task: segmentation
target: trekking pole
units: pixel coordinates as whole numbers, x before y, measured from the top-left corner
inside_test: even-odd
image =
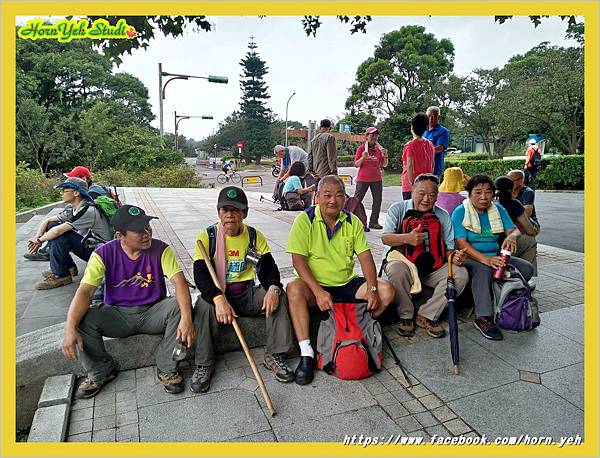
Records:
[[[383,332],[382,333],[383,341],[387,343],[388,348],[392,355],[395,361],[395,364],[399,367],[406,382],[407,386],[411,386],[411,382],[410,382],[407,374],[401,363],[399,358],[393,349],[389,341]]]
[[[274,408],[263,379],[259,372],[255,362],[240,328],[234,316],[233,319],[232,324],[248,361],[255,377],[259,385],[260,390],[271,416],[275,416],[276,412]],[[198,240],[197,244],[208,269],[212,280],[214,284],[220,291],[224,293],[223,289],[222,289],[209,257],[201,241]]]

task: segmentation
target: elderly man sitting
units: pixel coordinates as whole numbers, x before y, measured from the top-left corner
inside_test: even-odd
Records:
[[[435,205],[438,192],[438,178],[431,174],[421,174],[415,179],[411,199],[397,202],[389,208],[381,240],[386,247],[384,259],[388,257],[391,247],[405,253],[407,248],[417,256],[413,264],[402,254],[398,260],[384,261],[384,269],[389,280],[394,286],[396,292],[395,301],[400,321],[397,329],[400,336],[411,337],[415,332],[415,325],[425,329],[430,336],[438,338],[445,336],[445,330],[437,321],[448,303],[445,296],[447,281],[447,256],[453,252],[454,276],[455,286],[459,295],[468,283],[468,273],[462,265],[466,257],[465,250],[454,251],[454,232],[450,217],[445,210]],[[433,296],[419,308],[415,321],[412,320],[415,312],[411,296],[411,290],[417,282],[434,289]],[[438,259],[434,259],[427,247],[442,247],[441,252],[437,252]]]
[[[172,356],[177,339],[190,348],[196,335],[192,319],[191,298],[187,282],[171,246],[153,237],[150,220],[156,218],[145,214],[144,209],[131,205],[123,205],[111,219],[116,231],[116,238],[97,249],[91,256],[82,280],[69,307],[61,350],[68,359],[75,360],[77,353],[88,376],[79,386],[75,394],[76,398],[91,398],[117,376],[116,366],[104,346],[103,336],[115,338],[126,337],[137,334],[163,334],[156,356],[157,375],[167,393],[180,393],[183,389],[183,379]],[[105,278],[104,303],[98,307],[90,305],[95,290],[101,283]],[[165,276],[175,285],[175,297],[166,297]]]
[[[231,186],[223,188],[219,194],[217,206],[219,222],[199,233],[196,239],[194,262],[194,279],[201,294],[194,308],[194,319],[198,332],[195,356],[196,369],[192,377],[191,388],[192,392],[205,392],[209,390],[215,362],[213,344],[219,329],[219,324],[230,325],[236,316],[265,316],[267,339],[264,366],[273,372],[276,379],[281,382],[292,382],[295,376],[285,361],[285,354],[293,348],[291,328],[287,307],[287,299],[280,280],[280,274],[264,235],[259,231],[243,223],[248,214],[248,200],[242,189]],[[220,289],[214,284],[201,251],[198,246],[199,242],[204,246],[220,282]],[[254,284],[258,277],[259,285]]]
[[[384,280],[378,280],[375,265],[366,238],[363,226],[358,217],[343,209],[346,198],[344,184],[338,176],[328,175],[320,180],[317,192],[317,205],[308,209],[297,216],[289,234],[286,251],[291,254],[297,277],[287,285],[291,320],[299,343],[301,354],[300,362],[295,371],[296,383],[302,385],[308,384],[313,380],[315,368],[315,355],[309,339],[309,307],[319,307],[321,311],[332,310],[334,301],[352,301],[360,299],[368,302],[367,308],[376,319],[392,301],[394,293],[392,285]],[[354,253],[358,256],[364,277],[359,277],[354,271]]]

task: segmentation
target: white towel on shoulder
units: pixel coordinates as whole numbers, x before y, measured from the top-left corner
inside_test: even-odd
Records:
[[[477,233],[481,233],[481,226],[478,213],[477,211],[469,199],[465,199],[463,203],[465,210],[465,214],[462,223],[463,227],[472,232]],[[505,231],[499,211],[493,201],[487,211],[492,233],[502,233]]]

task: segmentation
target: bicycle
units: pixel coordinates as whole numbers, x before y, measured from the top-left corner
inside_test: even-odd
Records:
[[[241,175],[237,172],[235,171],[231,171],[227,173],[222,173],[218,175],[216,179],[219,184],[223,184],[227,183],[231,181],[233,183],[240,183],[242,179]]]

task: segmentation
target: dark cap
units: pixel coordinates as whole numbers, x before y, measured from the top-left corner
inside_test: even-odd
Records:
[[[92,198],[88,192],[88,186],[86,181],[80,178],[76,177],[69,177],[62,183],[55,185],[54,188],[71,189],[79,192],[81,196],[88,200],[92,200]]]
[[[118,210],[111,218],[110,222],[114,227],[116,231],[123,233],[129,230],[139,232],[143,231],[150,220],[159,218],[147,215],[143,209],[139,207],[131,205],[123,205]]]
[[[217,209],[227,206],[231,206],[239,209],[244,211],[248,209],[248,200],[243,190],[237,187],[233,186],[229,186],[222,189],[219,194],[218,198]]]
[[[331,120],[327,119],[324,119],[320,121],[320,127],[325,128],[331,128]]]

